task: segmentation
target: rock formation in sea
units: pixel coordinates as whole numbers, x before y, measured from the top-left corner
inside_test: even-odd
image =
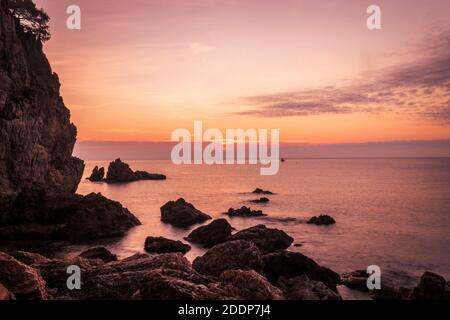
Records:
[[[103,181],[105,174],[105,170],[103,167],[99,168],[98,166],[95,166],[91,174],[87,179],[93,182],[98,182]]]
[[[323,225],[332,225],[336,223],[335,219],[328,215],[319,215],[321,216],[316,217],[318,216],[313,217],[309,220],[307,222],[308,224]]]
[[[230,239],[233,229],[226,219],[217,219],[212,222],[208,225],[199,227],[191,232],[185,239],[189,241],[197,244],[204,247],[209,248],[213,246],[224,242]]]
[[[179,252],[184,254],[191,250],[191,246],[180,241],[177,241],[160,237],[146,237],[145,244],[144,248],[146,252],[151,253],[156,253],[160,254],[165,253],[174,253]]]
[[[121,159],[117,159],[110,163],[108,169],[106,176],[105,182],[112,184],[115,183],[124,183],[137,181],[142,180],[165,180],[167,176],[160,174],[154,174],[143,171],[133,171],[127,163],[124,163]]]
[[[30,33],[26,33],[18,20],[11,15],[7,8],[7,1],[1,0],[0,13],[0,209],[0,237],[14,240],[43,238],[51,240],[56,239],[79,240],[118,235],[122,234],[131,227],[140,223],[134,216],[119,204],[98,195],[92,195],[85,197],[75,195],[79,183],[84,169],[84,162],[72,156],[77,131],[75,125],[70,122],[70,113],[60,95],[60,85],[58,77],[53,71],[43,51],[42,43]]]
[[[243,217],[247,218],[252,217],[260,217],[267,216],[260,210],[252,210],[251,208],[244,206],[238,209],[230,208],[226,214],[230,217]]]
[[[181,198],[176,201],[171,201],[167,203],[161,207],[161,221],[165,223],[170,224],[177,227],[183,228],[188,227],[195,224],[202,223],[208,220],[213,219],[208,215],[195,208],[192,204],[185,201],[185,200]]]

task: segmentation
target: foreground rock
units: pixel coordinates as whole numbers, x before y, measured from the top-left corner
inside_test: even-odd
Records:
[[[270,229],[263,225],[259,225],[241,231],[235,234],[231,238],[231,240],[244,240],[249,241],[256,245],[260,251],[260,252],[264,254],[272,252],[283,249],[286,249],[290,247],[294,240],[293,238],[288,235],[283,231],[276,229]]]
[[[171,224],[177,227],[185,228],[195,224],[202,223],[213,218],[197,209],[191,204],[181,198],[176,201],[171,201],[167,203],[161,207],[161,221],[165,223]]]
[[[11,256],[4,253],[0,252],[0,283],[4,285],[17,299],[26,300],[45,300],[49,298],[47,291],[45,282],[38,271],[20,262]]]
[[[0,239],[9,240],[59,240],[80,241],[124,235],[129,229],[140,224],[139,220],[118,202],[107,199],[100,194],[93,193],[86,196],[75,195],[59,195],[47,196],[39,194],[24,194],[17,199],[9,220],[0,225]]]
[[[228,210],[227,215],[230,217],[260,217],[267,216],[260,210],[252,210],[252,209],[245,206],[243,206],[243,207],[239,209],[235,209],[231,208]]]
[[[102,167],[100,168],[97,166],[96,165],[91,174],[87,179],[93,182],[98,182],[103,181],[105,174],[105,169]]]
[[[83,252],[79,255],[79,257],[90,260],[96,259],[100,259],[104,262],[108,262],[117,261],[117,256],[113,254],[107,249],[104,247],[94,247],[96,248],[91,248]]]
[[[264,272],[272,283],[276,283],[280,277],[289,278],[293,278],[305,275],[311,280],[319,281],[325,284],[329,288],[336,292],[336,287],[340,282],[340,275],[329,269],[318,265],[315,261],[300,253],[285,251],[280,251],[263,256],[264,266]]]
[[[415,300],[450,300],[450,290],[449,283],[441,276],[431,272],[425,272],[420,279],[419,283],[412,293],[411,298]]]
[[[236,269],[247,270],[254,270],[258,272],[261,272],[263,268],[263,262],[261,254],[257,247],[251,242],[239,240],[240,241],[232,241],[217,245],[209,250],[202,256],[195,259],[192,267],[200,273],[205,275],[220,276],[224,271]]]
[[[191,246],[190,246],[179,241],[172,240],[161,237],[147,237],[145,243],[145,251],[149,253],[159,253],[157,254],[166,253],[172,253],[179,252],[184,254],[191,250]]]
[[[341,300],[341,297],[321,282],[317,281],[311,280],[305,275],[294,278],[290,278],[290,279],[282,277],[278,280],[277,285],[279,287],[283,290],[285,298],[289,300]]]
[[[322,225],[332,225],[336,223],[336,221],[331,216],[325,215],[321,215],[318,217],[316,216],[311,218],[307,223],[309,224]]]
[[[13,300],[15,300],[15,298],[13,294],[0,283],[0,301]]]
[[[270,195],[274,195],[274,193],[270,191],[263,190],[263,189],[258,188],[256,189],[251,193],[257,194]]]
[[[233,229],[226,219],[219,219],[215,220],[208,225],[200,227],[191,232],[186,239],[191,242],[196,243],[204,247],[209,248],[215,245],[222,243],[226,241],[230,238]]]
[[[143,171],[138,171],[134,172],[129,165],[121,161],[121,159],[117,159],[110,163],[109,166],[105,181],[112,184],[115,183],[123,183],[132,182],[140,180],[165,180],[167,176],[159,174],[151,174],[147,172]]]

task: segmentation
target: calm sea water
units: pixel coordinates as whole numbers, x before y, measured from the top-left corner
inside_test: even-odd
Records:
[[[181,230],[161,223],[159,208],[168,201],[182,197],[215,218],[223,217],[228,208],[249,205],[248,200],[258,198],[249,193],[258,186],[276,193],[267,205],[250,205],[256,209],[261,209],[268,214],[267,218],[244,219],[238,218],[230,219],[231,224],[238,230],[262,223],[270,227],[282,229],[295,238],[295,243],[303,246],[291,248],[309,256],[321,264],[341,273],[358,269],[365,269],[370,265],[379,265],[384,273],[407,283],[427,270],[435,271],[450,279],[450,159],[328,159],[324,160],[288,160],[282,164],[278,176],[264,177],[260,175],[258,166],[175,166],[169,161],[127,161],[133,169],[166,174],[168,181],[147,181],[118,185],[109,185],[102,183],[92,183],[84,179],[79,187],[78,193],[100,192],[107,197],[119,201],[141,220],[142,225],[133,229],[123,238],[102,243],[122,258],[143,251],[145,237],[150,236],[161,236],[181,240],[193,229]],[[337,220],[337,225],[329,227],[322,227],[304,224],[306,219],[318,214],[329,214]],[[108,166],[107,162],[87,162],[85,176],[89,174],[95,165]],[[187,256],[190,260],[202,254],[204,250],[195,246]],[[83,245],[68,248],[70,255],[83,250]],[[286,222],[285,218],[297,218]]]

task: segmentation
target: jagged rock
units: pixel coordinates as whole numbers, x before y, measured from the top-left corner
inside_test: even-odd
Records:
[[[11,240],[64,240],[77,241],[118,236],[122,235],[131,228],[140,224],[139,220],[118,202],[107,199],[100,194],[93,193],[86,196],[74,195],[35,196],[31,194],[18,198],[12,220],[8,221],[7,226],[0,226],[0,239]]]
[[[213,246],[224,242],[230,238],[233,229],[226,219],[219,219],[215,220],[208,225],[200,227],[194,230],[190,233],[186,239],[191,242],[196,243],[204,247],[209,248]]]
[[[13,293],[16,298],[20,300],[45,300],[49,298],[46,288],[46,284],[37,270],[22,263],[11,256],[0,251],[0,283],[7,287],[9,291]]]
[[[159,174],[151,174],[147,172],[143,171],[138,171],[134,172],[129,165],[121,161],[121,159],[117,159],[111,163],[110,162],[105,181],[108,183],[123,183],[132,182],[140,180],[165,180],[166,176]]]
[[[95,259],[99,259],[103,261],[104,262],[108,262],[117,261],[117,256],[104,247],[95,247],[87,250],[83,252],[79,255],[79,257],[90,260]]]
[[[264,254],[276,251],[282,249],[286,249],[290,247],[294,239],[288,235],[283,231],[276,229],[270,229],[263,225],[257,225],[257,226],[246,229],[239,232],[235,234],[231,237],[231,240],[243,240],[250,241],[256,245],[260,251],[260,252]]]
[[[159,253],[157,254],[166,253],[171,253],[180,252],[184,254],[191,250],[191,246],[188,245],[179,241],[172,240],[161,237],[147,237],[145,241],[145,251],[149,253]]]
[[[223,272],[227,270],[236,269],[262,271],[263,265],[261,254],[257,247],[251,242],[239,240],[240,241],[231,241],[220,244],[210,249],[202,256],[195,259],[193,263],[193,268],[202,274],[208,275],[219,276]]]
[[[271,195],[275,195],[274,194],[273,192],[264,190],[260,188],[255,189],[252,193],[257,194]]]
[[[231,296],[220,286],[216,285],[215,286],[211,279],[203,278],[195,273],[187,273],[182,271],[167,269],[158,269],[150,272],[145,276],[143,284],[140,287],[140,295],[142,300],[223,300],[236,299],[235,297]]]
[[[87,179],[93,182],[99,182],[103,180],[105,175],[105,169],[102,167],[100,168],[97,166],[96,165],[91,174]]]
[[[14,198],[18,193],[36,190],[44,191],[48,193],[74,193],[81,179],[84,168],[84,164],[82,160],[72,157],[73,150],[76,138],[76,128],[70,121],[70,112],[65,106],[59,92],[60,86],[58,76],[52,72],[51,67],[43,52],[41,43],[30,33],[26,33],[14,17],[3,6],[0,10],[0,168],[0,190],[1,198]]]
[[[9,253],[9,254],[17,260],[27,265],[32,266],[38,264],[46,263],[51,262],[51,259],[49,259],[41,255],[36,253],[32,253],[21,251],[16,251]]]
[[[16,300],[15,299],[14,295],[10,292],[9,292],[7,288],[5,287],[0,283],[0,301],[12,300]]]
[[[321,282],[319,281],[310,280],[306,275],[289,279],[282,277],[277,281],[277,286],[283,290],[286,299],[291,300],[341,300],[341,297]]]
[[[257,204],[262,204],[269,203],[270,201],[270,199],[266,197],[262,197],[262,198],[254,200],[250,200],[249,202]]]
[[[252,209],[245,206],[241,207],[243,208],[238,209],[230,208],[227,213],[228,216],[231,217],[260,217],[267,216],[260,210],[252,210]]]
[[[331,216],[327,215],[321,215],[318,217],[316,216],[311,218],[307,223],[309,224],[322,225],[331,225],[336,223],[336,221]]]
[[[222,273],[219,280],[223,283],[221,287],[230,295],[238,297],[242,300],[280,300],[284,298],[281,290],[271,285],[269,281],[260,274],[252,270],[227,270]]]
[[[304,275],[307,275],[309,279],[322,282],[328,287],[334,291],[336,291],[336,287],[340,282],[340,275],[329,269],[318,265],[315,261],[300,253],[285,251],[280,251],[263,256],[264,265],[264,272],[272,283],[276,283],[280,277],[293,278]]]
[[[213,218],[197,209],[191,204],[181,198],[176,201],[171,201],[167,203],[161,207],[161,221],[165,223],[171,224],[177,227],[182,227],[180,228],[188,227],[195,224],[202,223]]]
[[[420,279],[419,284],[414,289],[412,293],[411,298],[415,300],[443,300],[446,296],[446,294],[448,299],[448,284],[445,279],[441,276],[437,274],[430,272],[425,272]]]

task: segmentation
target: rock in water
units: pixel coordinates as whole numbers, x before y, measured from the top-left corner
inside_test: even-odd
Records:
[[[258,188],[254,190],[253,193],[256,194],[272,195],[274,195],[274,193],[273,192],[264,190],[260,188]]]
[[[334,292],[320,281],[309,280],[309,278],[305,275],[298,277],[289,279],[282,277],[278,280],[277,286],[281,288],[285,295],[286,299],[291,300],[341,300],[341,298],[338,294]]]
[[[241,240],[239,241],[232,241],[217,245],[209,250],[202,256],[195,259],[193,263],[193,268],[202,274],[216,276],[220,276],[224,271],[236,269],[247,270],[254,270],[261,273],[263,266],[263,262],[260,251],[258,249],[253,243]]]
[[[202,223],[213,218],[197,209],[191,204],[181,198],[176,201],[171,201],[167,203],[161,207],[161,221],[165,223],[171,224],[177,227],[182,227],[180,228],[188,227],[195,224]]]
[[[200,227],[194,230],[190,233],[186,239],[191,242],[196,243],[204,247],[209,248],[213,246],[224,242],[230,238],[233,229],[226,219],[219,219],[215,220],[208,225]]]
[[[296,253],[287,251],[280,251],[263,256],[264,266],[264,272],[272,283],[276,283],[280,277],[293,278],[304,275],[308,276],[309,279],[322,282],[329,288],[336,292],[336,287],[340,282],[340,276],[335,272],[319,265],[313,260],[300,253]]]
[[[9,289],[9,291],[13,293],[16,298],[20,300],[44,300],[48,299],[48,295],[45,282],[38,271],[18,261],[12,257],[0,251],[0,282]]]
[[[266,197],[262,197],[262,198],[254,200],[250,200],[249,202],[257,204],[265,204],[270,202],[270,199]]]
[[[140,180],[165,180],[167,176],[159,174],[153,174],[143,171],[138,171],[134,172],[130,167],[130,166],[119,159],[117,159],[110,163],[105,181],[108,183],[123,183],[132,182]]]
[[[191,250],[191,247],[188,245],[179,241],[172,240],[161,237],[148,237],[145,242],[145,251],[149,253],[159,253],[157,254],[166,253],[172,253],[179,252],[184,254]]]
[[[105,169],[102,167],[100,168],[97,166],[96,165],[92,172],[89,178],[86,178],[89,180],[93,182],[99,182],[103,180],[105,175]]]
[[[275,229],[270,229],[263,225],[260,225],[240,231],[231,237],[232,240],[243,240],[250,241],[256,245],[260,251],[264,254],[272,252],[283,249],[289,248],[294,240],[294,239],[281,230]]]
[[[307,223],[309,224],[322,225],[331,225],[336,223],[336,221],[331,216],[327,215],[321,215],[318,217],[316,216],[311,218]]]
[[[245,218],[252,217],[260,217],[267,216],[260,210],[252,210],[252,209],[245,206],[241,207],[243,208],[238,209],[230,208],[227,213],[228,216],[231,217],[247,217]]]
[[[104,247],[95,247],[87,250],[81,253],[79,256],[83,258],[92,260],[93,259],[99,259],[103,261],[104,262],[108,262],[117,261],[117,256],[113,254],[107,249]]]

